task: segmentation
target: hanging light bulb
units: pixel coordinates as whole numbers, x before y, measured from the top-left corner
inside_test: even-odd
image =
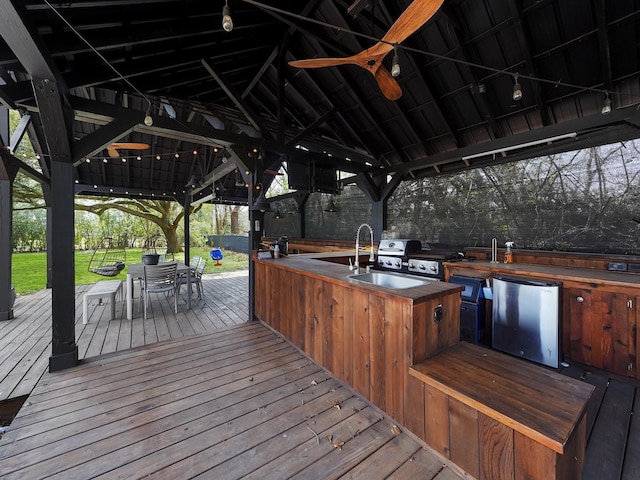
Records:
[[[518,78],[519,74],[515,74],[514,77],[514,81],[513,92],[512,96],[513,100],[517,101],[521,100],[523,94],[520,83],[519,84]]]
[[[612,102],[611,100],[608,92],[605,93],[606,96],[604,105],[601,110],[601,113],[604,115],[611,113],[612,107]]]
[[[225,0],[225,6],[223,7],[222,16],[222,25],[223,29],[227,32],[231,32],[233,29],[233,21],[231,15],[231,11],[228,5],[228,0]]]
[[[151,102],[149,102],[149,105],[146,112],[144,120],[144,124],[147,126],[152,126],[153,124],[153,118],[151,114]]]
[[[399,61],[399,57],[397,47],[395,44],[394,49],[394,56],[392,62],[391,74],[394,78],[399,76],[401,71]]]

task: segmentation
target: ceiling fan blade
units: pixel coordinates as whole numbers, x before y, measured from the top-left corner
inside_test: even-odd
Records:
[[[300,60],[292,61],[288,62],[291,66],[299,68],[320,68],[341,65],[349,64],[353,64],[360,65],[353,57],[345,57],[343,58],[319,58]]]
[[[109,157],[115,158],[119,157],[119,153],[116,148],[112,145],[106,147],[108,152]]]
[[[143,143],[113,143],[109,146],[115,149],[122,149],[141,150],[148,149],[150,145]]]
[[[437,11],[442,5],[444,0],[414,0],[394,23],[385,35],[381,41],[391,43],[391,44],[400,43],[424,25]]]
[[[380,89],[386,98],[390,100],[394,101],[398,99],[402,96],[402,91],[399,85],[395,79],[384,66],[380,66],[376,71],[374,75]]]

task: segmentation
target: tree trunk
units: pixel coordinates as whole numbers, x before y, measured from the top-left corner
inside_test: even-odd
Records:
[[[173,226],[168,226],[167,228],[163,228],[163,232],[165,236],[167,243],[167,253],[178,253],[183,251],[179,242],[177,232],[177,227]]]
[[[231,212],[231,215],[230,228],[231,234],[237,235],[239,232],[239,212],[235,210]]]

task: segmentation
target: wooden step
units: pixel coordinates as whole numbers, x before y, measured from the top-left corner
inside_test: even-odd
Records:
[[[473,344],[461,342],[412,367],[409,373],[426,384],[427,394],[427,443],[476,477],[485,476],[488,470],[501,472],[498,478],[510,478],[509,471],[538,470],[539,465],[548,465],[546,472],[526,478],[580,478],[586,440],[585,416],[586,406],[594,387],[566,377],[550,369]],[[492,440],[503,443],[487,448],[486,437],[494,434],[500,430],[501,438]]]

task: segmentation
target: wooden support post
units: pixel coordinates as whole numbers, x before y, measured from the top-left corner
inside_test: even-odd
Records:
[[[193,198],[191,192],[188,192],[185,198],[183,203],[184,213],[184,236],[185,234],[184,243],[184,263],[189,266],[190,258],[190,235],[189,231],[190,221],[190,214],[191,202]]]
[[[65,115],[61,94],[55,81],[33,77],[32,82],[51,156],[51,211],[50,220],[55,229],[53,234],[49,239],[48,249],[51,253],[52,283],[52,352],[49,361],[49,370],[53,372],[75,366],[78,358],[78,352],[75,340],[75,281],[74,236],[74,170],[71,153],[70,134],[67,127],[69,116]]]
[[[11,256],[12,250],[11,246],[12,226],[12,183],[15,176],[8,162],[9,152],[3,152],[2,159],[0,162],[0,320],[7,320],[13,318],[13,307],[12,309],[13,298],[11,290]]]

